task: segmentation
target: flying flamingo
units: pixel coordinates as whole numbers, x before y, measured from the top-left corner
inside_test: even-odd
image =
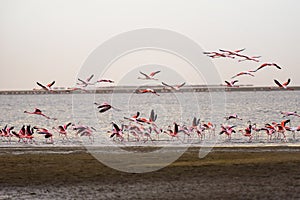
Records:
[[[162,81],[162,85],[163,85],[169,88],[169,89],[176,90],[180,90],[180,88],[184,86],[186,84],[184,81],[183,83],[178,85],[172,86],[163,82]]]
[[[128,119],[130,121],[135,122],[139,122],[137,120],[140,115],[140,112],[137,112],[135,115],[129,118],[128,117],[124,117],[124,119]]]
[[[140,71],[140,75],[141,74],[145,77],[138,77],[138,79],[147,80],[157,80],[159,79],[155,79],[154,76],[162,71],[155,71],[150,73],[149,75]]]
[[[93,85],[95,84],[90,82],[91,80],[94,76],[94,75],[93,73],[90,77],[85,80],[83,80],[79,78],[78,77],[78,81],[79,81],[81,82],[76,84],[79,85],[81,85],[83,87],[87,87],[89,85]]]
[[[34,114],[42,116],[48,119],[52,119],[56,120],[56,118],[51,118],[42,113],[43,112],[39,109],[37,108],[36,107],[34,112],[32,112],[24,111],[24,113],[30,114]]]
[[[112,106],[106,102],[102,103],[104,104],[95,103],[97,102],[93,103],[99,107],[96,108],[98,108],[100,113],[103,113],[109,110],[109,109],[113,109],[117,111],[121,111],[121,110]]]
[[[49,133],[49,130],[45,128],[41,128],[34,126],[36,127],[32,127],[37,130],[35,131],[39,134],[45,135],[44,136],[46,140],[45,142],[48,143],[48,139],[50,139],[50,143],[51,143],[55,142],[53,140],[53,135],[50,131]]]
[[[223,57],[226,58],[230,58],[234,59],[235,58],[227,53],[221,53],[213,51],[211,52],[202,52],[205,54],[209,57],[214,58],[219,58]]]
[[[36,82],[37,84],[38,85],[43,89],[47,91],[52,91],[52,88],[50,88],[54,85],[55,81],[52,82],[46,85],[44,85],[38,82]]]
[[[261,58],[261,56],[249,56],[251,57],[243,55],[239,55],[240,57],[244,57],[244,59],[237,60],[239,61],[237,62],[241,62],[249,60],[257,62],[259,62],[258,58]]]
[[[281,112],[283,111],[279,112],[284,115],[283,117],[293,116],[300,117],[300,115],[296,112],[298,111],[292,112]]]
[[[158,96],[160,96],[155,90],[148,88],[147,89],[143,89],[135,91],[138,93],[150,93],[154,94]]]
[[[52,128],[60,134],[58,135],[62,135],[64,140],[64,138],[68,139],[67,134],[67,128],[73,123],[70,122],[64,125],[59,125],[57,128],[55,127]]]
[[[97,80],[96,83],[106,82],[107,83],[114,83],[114,81],[109,79],[99,79],[101,80]]]
[[[239,118],[237,114],[234,114],[230,115],[224,118],[227,120],[233,119],[237,119],[241,120],[243,119]]]
[[[224,52],[230,55],[235,56],[240,54],[237,53],[241,52],[245,50],[245,48],[241,48],[243,49],[238,49],[233,51],[229,50],[219,49],[219,51]]]
[[[268,66],[275,66],[277,69],[281,69],[281,67],[275,63],[263,63],[263,64],[259,66],[256,70],[252,70],[251,72],[257,72],[259,70],[264,68]]]
[[[231,140],[231,137],[232,133],[235,133],[235,130],[233,128],[236,126],[232,125],[228,125],[224,126],[226,125],[221,125],[221,132],[219,133],[220,135],[225,133],[228,137],[229,140]]]
[[[254,77],[254,75],[250,72],[252,71],[245,71],[241,72],[237,74],[230,78],[232,78],[232,79],[242,75],[248,75]]]
[[[230,82],[229,81],[225,81],[225,82],[227,85],[225,86],[230,87],[240,87],[235,85],[234,84],[238,82],[238,80],[234,80]]]
[[[111,133],[110,138],[113,138],[115,136],[121,140],[122,141],[124,140],[123,133],[122,131],[116,123],[112,122],[113,128],[112,135]]]
[[[278,86],[278,87],[284,89],[291,90],[293,90],[287,87],[289,84],[291,80],[292,79],[288,79],[287,82],[286,82],[282,84],[277,80],[275,78],[274,81]]]

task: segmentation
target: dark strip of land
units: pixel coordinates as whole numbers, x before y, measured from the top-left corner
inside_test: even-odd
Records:
[[[171,165],[155,172],[140,174],[130,174],[112,169],[102,164],[82,148],[69,149],[72,153],[59,153],[59,149],[54,153],[28,153],[14,154],[16,149],[1,149],[0,162],[0,199],[27,199],[31,198],[42,199],[147,199],[273,199],[300,199],[300,149],[289,148],[271,147],[262,151],[258,148],[237,149],[216,148],[203,159],[198,158],[198,148],[190,148],[184,155]]]

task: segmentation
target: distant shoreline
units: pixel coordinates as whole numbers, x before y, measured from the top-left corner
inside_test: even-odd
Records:
[[[137,89],[149,88],[153,89],[158,93],[181,92],[230,92],[253,91],[296,91],[300,90],[300,86],[289,87],[292,90],[286,90],[276,87],[260,86],[262,87],[250,86],[230,87],[214,85],[210,86],[200,85],[189,85],[191,86],[186,86],[177,91],[167,89],[162,86],[121,86],[113,87],[115,86],[110,87],[88,88],[87,90],[61,89],[54,89],[53,91],[37,90],[4,90],[0,91],[0,95],[17,95],[48,94],[76,94],[97,93],[101,94],[106,93],[135,93]]]

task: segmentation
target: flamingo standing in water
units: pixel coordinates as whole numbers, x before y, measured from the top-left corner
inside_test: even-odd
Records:
[[[52,119],[56,120],[56,118],[51,118],[48,116],[44,114],[43,114],[41,110],[37,108],[36,107],[34,112],[23,111],[25,112],[23,113],[32,114],[39,115],[44,117],[48,119]]]
[[[52,91],[52,88],[51,88],[55,83],[55,81],[52,82],[46,85],[44,85],[38,82],[36,82],[37,84],[38,85],[43,89],[47,91]]]
[[[293,90],[287,87],[291,81],[290,77],[287,81],[288,82],[283,83],[282,85],[278,80],[274,79],[274,81],[278,87],[284,89],[291,90]]]
[[[154,76],[162,71],[155,71],[150,73],[149,75],[140,71],[140,75],[141,74],[145,77],[138,77],[138,79],[147,80],[157,80],[159,79],[155,79]]]
[[[172,86],[166,83],[162,82],[162,86],[163,85],[172,90],[180,90],[180,88],[184,86],[186,84],[184,81],[183,83],[178,85]]]
[[[249,137],[249,142],[251,142],[253,137],[252,132],[252,126],[250,123],[246,129],[245,128],[243,133],[243,130],[239,130],[239,132],[242,132],[244,136]]]

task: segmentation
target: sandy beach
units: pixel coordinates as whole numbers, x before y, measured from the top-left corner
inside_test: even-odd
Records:
[[[253,147],[241,148],[216,148],[203,159],[198,158],[198,147],[191,148],[174,163],[158,171],[140,174],[133,174],[117,171],[102,164],[81,147],[55,147],[55,149],[45,148],[27,149],[1,148],[0,163],[0,199],[129,199],[209,199],[300,199],[300,149],[296,147],[263,147],[257,148]],[[31,153],[38,150],[38,153]]]

